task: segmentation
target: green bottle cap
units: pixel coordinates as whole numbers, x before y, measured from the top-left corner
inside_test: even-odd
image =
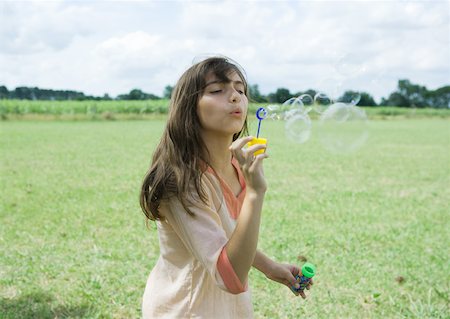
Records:
[[[316,269],[315,265],[314,265],[310,263],[305,263],[302,267],[301,271],[303,276],[308,277],[306,278],[311,278],[315,275],[315,271]]]

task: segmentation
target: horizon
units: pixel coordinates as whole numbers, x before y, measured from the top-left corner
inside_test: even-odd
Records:
[[[12,92],[17,89],[22,88],[36,89],[41,90],[45,90],[57,92],[70,92],[83,94],[85,97],[100,98],[104,98],[106,95],[113,100],[118,99],[119,96],[129,94],[133,90],[139,90],[143,93],[147,94],[152,95],[159,99],[169,99],[164,96],[164,92],[160,95],[153,92],[146,92],[139,88],[133,88],[129,91],[120,93],[116,95],[112,95],[107,92],[101,95],[91,95],[84,92],[70,89],[60,89],[44,88],[33,86],[34,87],[26,86],[22,86],[16,87],[10,90],[7,86],[0,83],[0,87],[6,87],[8,92]],[[382,99],[387,99],[391,93],[393,93],[395,90],[384,96],[382,96],[380,100],[375,99],[375,98],[370,92],[366,91],[358,91],[358,93],[367,93],[374,99],[377,104],[381,103]],[[304,94],[306,91],[311,90],[315,91],[317,94],[322,92],[313,88],[309,88],[304,90],[293,92],[289,91],[291,95]],[[431,89],[419,83],[411,83],[415,85],[423,86],[429,91],[434,91],[441,88],[450,86],[450,85],[446,85],[439,87],[435,89]],[[260,92],[263,97],[267,98],[271,94],[275,93],[276,89],[274,92],[264,93]],[[279,89],[283,89],[286,87],[280,87]],[[255,103],[261,103],[259,102],[252,102]],[[254,85],[253,83],[248,85]],[[402,78],[398,81],[403,80]]]

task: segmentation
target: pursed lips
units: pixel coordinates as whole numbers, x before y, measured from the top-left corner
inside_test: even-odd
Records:
[[[229,114],[236,115],[241,115],[242,113],[242,111],[240,109],[236,109],[234,110]]]

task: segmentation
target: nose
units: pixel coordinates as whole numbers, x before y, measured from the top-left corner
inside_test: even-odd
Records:
[[[232,90],[230,97],[230,101],[233,103],[237,103],[241,101],[241,97],[239,92],[237,90],[233,89]]]

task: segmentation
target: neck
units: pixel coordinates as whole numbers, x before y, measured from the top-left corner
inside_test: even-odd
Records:
[[[232,136],[220,135],[203,134],[202,138],[208,150],[209,154],[209,159],[210,165],[216,172],[220,174],[226,172],[231,166],[231,160],[232,156],[229,147],[232,142]]]

